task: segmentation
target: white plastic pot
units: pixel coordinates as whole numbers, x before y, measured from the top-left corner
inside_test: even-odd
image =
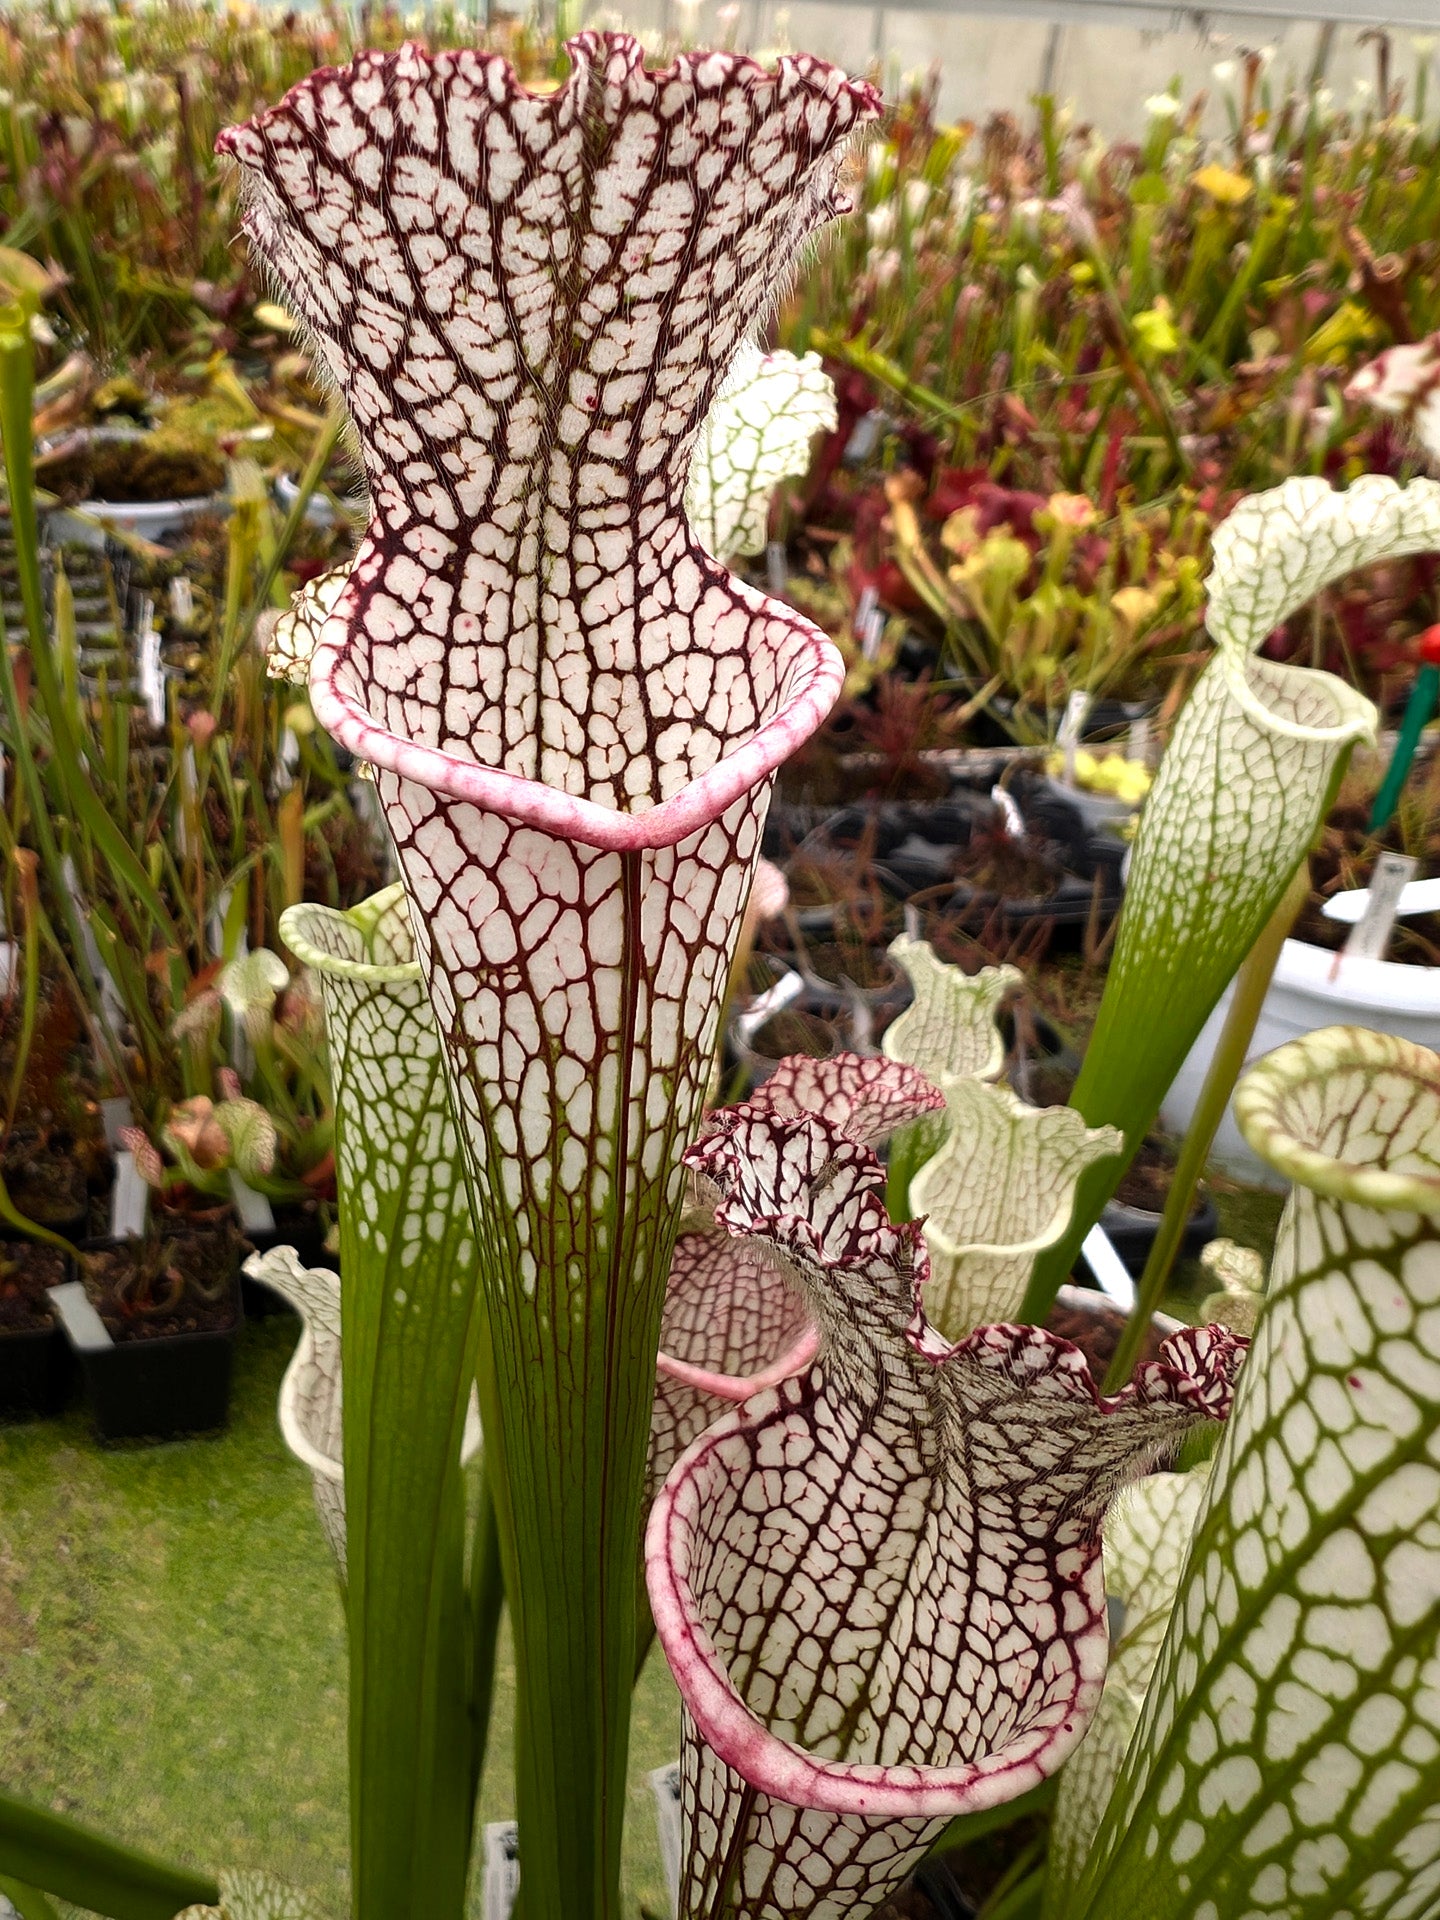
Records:
[[[57,509],[48,516],[48,533],[50,540],[102,549],[108,532],[132,534],[155,544],[164,536],[184,529],[193,519],[205,515],[229,513],[231,503],[225,493],[191,498],[141,502],[85,501],[70,509]]]
[[[1351,1025],[1410,1039],[1432,1048],[1440,1046],[1440,969],[1343,955],[1296,940],[1285,941],[1247,1056],[1247,1063],[1302,1035],[1333,1025]],[[1233,988],[1227,989],[1174,1080],[1160,1111],[1163,1123],[1169,1131],[1181,1135],[1189,1125],[1230,1004]],[[1212,1149],[1212,1158],[1224,1171],[1254,1184],[1279,1187],[1286,1184],[1253,1153],[1242,1138],[1228,1107]]]

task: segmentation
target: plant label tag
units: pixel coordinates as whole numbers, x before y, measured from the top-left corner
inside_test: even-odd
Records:
[[[0,994],[8,994],[15,982],[17,976],[19,959],[19,949],[15,943],[7,939],[0,941]],[[0,916],[0,932],[4,932],[3,923],[3,916]]]
[[[517,1896],[520,1878],[518,1850],[518,1826],[513,1820],[486,1824],[483,1837],[484,1857],[483,1920],[508,1920]]]
[[[112,1154],[120,1151],[120,1130],[136,1123],[136,1118],[128,1098],[123,1096],[113,1096],[102,1099],[100,1103],[102,1122],[106,1143]]]
[[[1147,716],[1139,715],[1130,723],[1128,746],[1128,758],[1148,765],[1151,743],[1150,723]]]
[[[86,961],[98,985],[100,998],[99,1018],[109,1037],[118,1046],[127,1021],[126,1008],[115,979],[102,953],[94,931],[92,916],[81,889],[72,857],[67,853],[62,859],[62,872],[76,909]]]
[[[1102,1292],[1128,1313],[1134,1308],[1136,1295],[1134,1281],[1110,1238],[1098,1222],[1087,1233],[1081,1247],[1081,1254]]]
[[[862,590],[858,598],[853,619],[853,631],[856,637],[863,641],[871,617],[878,609],[878,590],[872,585],[867,585]]]
[[[111,1336],[85,1292],[82,1281],[63,1282],[49,1290],[50,1304],[59,1316],[72,1347],[81,1352],[101,1351],[114,1345]]]
[[[1091,706],[1091,695],[1083,690],[1076,690],[1069,695],[1057,735],[1057,743],[1064,755],[1064,778],[1067,785],[1075,785],[1075,756]]]
[[[295,774],[300,762],[300,748],[299,739],[290,727],[284,726],[281,732],[277,757],[272,773],[271,792],[277,797],[293,787]]]
[[[181,804],[174,814],[175,845],[184,860],[196,858],[199,850],[194,846],[191,825],[192,812],[198,810],[198,773],[194,751],[193,742],[187,741],[182,752],[179,769],[179,781]]]
[[[803,994],[805,987],[804,977],[798,971],[788,970],[773,986],[753,1000],[743,1014],[736,1017],[735,1026],[737,1035],[746,1045],[771,1016],[780,1012]]]
[[[1346,940],[1343,952],[1346,958],[1382,959],[1389,942],[1404,891],[1414,874],[1418,863],[1414,858],[1402,854],[1386,853],[1379,856],[1363,910]]]
[[[1005,787],[997,783],[991,790],[989,797],[998,810],[1000,831],[1004,836],[1018,839],[1024,837],[1025,825],[1023,816],[1017,803]]]
[[[681,1820],[681,1774],[679,1760],[649,1773],[648,1779],[656,1804],[657,1835],[662,1864],[670,1897],[672,1914],[678,1910],[682,1839]]]
[[[228,1175],[233,1203],[243,1232],[249,1235],[257,1233],[269,1234],[274,1232],[276,1224],[269,1198],[251,1187],[233,1168]]]
[[[157,731],[164,727],[166,716],[165,679],[160,650],[161,636],[154,622],[154,602],[149,596],[141,598],[138,620],[138,677],[141,696],[144,701],[150,726]]]
[[[876,607],[869,615],[862,637],[862,654],[867,661],[874,662],[878,659],[884,637],[886,621],[883,611]]]
[[[177,575],[169,584],[170,615],[179,625],[189,626],[194,618],[194,602],[192,584],[187,576]]]
[[[784,595],[788,584],[788,569],[786,551],[782,541],[770,541],[766,549],[766,567],[768,592],[776,596]]]
[[[141,1175],[133,1152],[122,1148],[115,1156],[115,1172],[112,1199],[110,1231],[114,1238],[143,1237],[146,1227],[150,1189]]]

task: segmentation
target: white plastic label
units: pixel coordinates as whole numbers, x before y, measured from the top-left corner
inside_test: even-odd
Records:
[[[518,1826],[513,1820],[486,1824],[483,1836],[483,1920],[508,1920],[518,1892],[520,1876],[518,1849]]]
[[[140,1173],[133,1153],[125,1148],[115,1154],[115,1175],[112,1193],[111,1234],[115,1238],[141,1237],[145,1234],[150,1190]]]
[[[1351,958],[1383,959],[1391,935],[1403,892],[1415,873],[1417,861],[1409,856],[1386,852],[1379,856],[1364,908],[1345,943],[1344,955]]]
[[[670,1897],[672,1914],[678,1910],[681,1857],[681,1780],[680,1763],[676,1761],[649,1773],[648,1779],[656,1804],[657,1835],[662,1864]]]
[[[1075,756],[1091,706],[1091,694],[1077,689],[1069,695],[1057,737],[1057,743],[1064,753],[1064,779],[1068,785],[1076,785]]]
[[[1134,1281],[1114,1245],[1102,1227],[1098,1223],[1087,1232],[1081,1247],[1082,1256],[1102,1292],[1128,1313],[1134,1307],[1136,1295]]]
[[[783,1010],[804,993],[805,983],[800,973],[790,970],[785,973],[775,985],[754,999],[744,1013],[736,1018],[736,1033],[746,1045],[771,1016]]]
[[[138,652],[139,686],[146,706],[149,723],[157,731],[164,727],[166,716],[165,676],[160,654],[161,636],[154,624],[152,600],[145,598],[141,606]]]
[[[248,1185],[233,1168],[228,1175],[231,1194],[242,1231],[247,1234],[260,1233],[274,1233],[276,1223],[269,1199]]]
[[[773,595],[779,596],[785,593],[788,582],[788,571],[786,549],[781,541],[770,541],[766,549],[767,590]]]

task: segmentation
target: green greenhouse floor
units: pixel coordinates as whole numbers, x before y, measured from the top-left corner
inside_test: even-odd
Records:
[[[0,1784],[170,1857],[206,1866],[263,1866],[312,1891],[337,1915],[346,1911],[345,1675],[342,1618],[332,1566],[311,1505],[309,1477],[282,1446],[275,1417],[276,1395],[299,1322],[276,1318],[248,1327],[240,1351],[231,1429],[223,1436],[144,1449],[105,1451],[93,1441],[82,1409],[61,1420],[0,1428]],[[678,1702],[662,1657],[653,1655],[637,1693],[626,1865],[630,1911],[667,1912],[646,1773],[678,1752]],[[507,1641],[501,1649],[491,1753],[508,1762],[514,1680]],[[487,1768],[481,1819],[499,1820],[511,1813],[507,1763]]]

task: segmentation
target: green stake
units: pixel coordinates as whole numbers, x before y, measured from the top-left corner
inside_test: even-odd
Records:
[[[1440,625],[1434,625],[1420,635],[1419,650],[1422,664],[1403,716],[1395,751],[1374,803],[1367,829],[1372,835],[1382,831],[1394,814],[1424,728],[1440,702]]]

